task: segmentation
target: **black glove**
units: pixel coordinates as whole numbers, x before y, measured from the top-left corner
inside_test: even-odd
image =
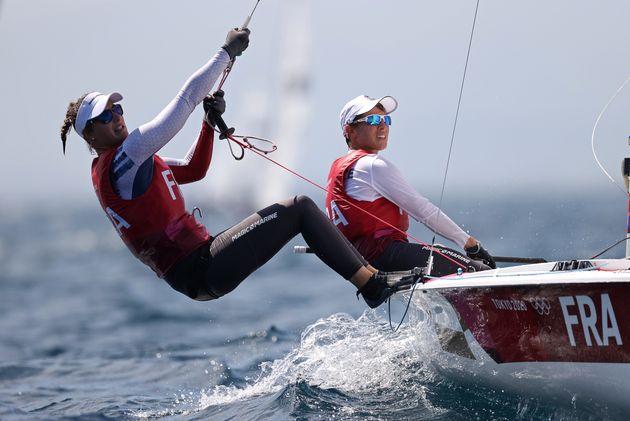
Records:
[[[222,90],[218,90],[212,95],[208,95],[204,98],[203,102],[203,106],[205,113],[204,121],[212,127],[216,127],[217,121],[216,116],[220,117],[225,111],[226,104],[224,97],[224,93]]]
[[[496,263],[491,255],[481,246],[479,242],[474,246],[465,249],[466,253],[468,257],[474,260],[479,260],[493,269],[496,269]]]
[[[240,56],[244,50],[248,47],[249,41],[249,37],[250,31],[246,28],[241,30],[237,28],[231,29],[227,35],[225,44],[222,47],[229,55],[232,60],[237,56]]]

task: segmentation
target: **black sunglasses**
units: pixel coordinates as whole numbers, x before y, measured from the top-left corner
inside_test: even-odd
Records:
[[[123,114],[123,107],[119,104],[114,104],[111,109],[107,109],[97,116],[91,119],[90,121],[97,121],[101,123],[106,124],[110,123],[113,119],[113,115],[114,113],[120,116],[124,115]]]

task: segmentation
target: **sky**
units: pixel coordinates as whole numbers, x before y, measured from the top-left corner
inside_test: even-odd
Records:
[[[404,0],[387,2],[368,0],[261,0],[250,24],[251,46],[237,61],[225,85],[227,108],[224,119],[241,134],[273,138],[279,149],[273,157],[321,185],[325,183],[330,163],[346,151],[339,124],[339,111],[347,101],[361,93],[376,97],[390,94],[398,100],[385,156],[396,163],[416,188],[437,203],[445,173],[458,98],[476,4],[473,0]],[[127,126],[132,129],[153,118],[174,96],[187,78],[220,48],[229,29],[242,24],[256,2],[249,0],[212,1],[112,0],[104,3],[90,0],[2,0],[0,11],[0,110],[4,164],[0,170],[0,208],[47,203],[87,202],[95,200],[89,174],[92,157],[75,132],[70,135],[66,157],[62,154],[59,133],[68,102],[91,90],[122,92]],[[445,184],[445,196],[554,195],[564,192],[608,192],[619,189],[602,174],[591,152],[591,134],[600,111],[630,74],[629,26],[630,2],[619,0],[586,1],[582,0],[531,1],[480,0],[460,112]],[[211,169],[205,180],[187,188],[190,196],[223,201],[254,196],[261,203],[291,193],[308,193],[321,203],[325,194],[253,154],[240,161],[232,160],[225,142],[217,142]],[[595,149],[602,164],[620,184],[620,159],[630,155],[630,87],[622,91],[603,114],[595,134]],[[203,117],[199,106],[180,133],[159,154],[181,158],[196,138]]]

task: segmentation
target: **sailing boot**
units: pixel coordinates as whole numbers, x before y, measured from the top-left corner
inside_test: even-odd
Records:
[[[468,265],[466,272],[477,272],[487,270],[491,270],[492,268],[484,263],[482,261],[478,260],[471,259]]]
[[[409,286],[421,279],[423,271],[419,268],[415,268],[411,271],[389,272],[378,272],[372,275],[368,281],[361,289],[357,291],[357,298],[360,293],[370,308],[375,308],[379,306],[389,298],[394,293],[402,289],[409,288]]]
[[[378,274],[386,276],[386,280],[387,284],[391,287],[395,287],[397,290],[401,289],[405,286],[411,285],[419,280],[422,281],[422,278],[425,273],[426,268],[422,267],[415,267],[411,270],[387,272],[383,271],[379,271]]]

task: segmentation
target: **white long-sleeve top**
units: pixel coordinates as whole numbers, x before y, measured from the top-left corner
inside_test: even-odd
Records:
[[[185,83],[177,94],[155,118],[130,132],[128,136],[118,148],[111,167],[113,187],[122,199],[130,199],[144,193],[151,180],[152,174],[152,157],[179,132],[194,109],[210,91],[230,60],[228,53],[222,47],[207,63],[196,71]],[[165,158],[168,165],[184,165],[189,161],[196,146],[195,142],[184,160],[180,160]]]
[[[352,177],[345,180],[345,189],[347,194],[355,200],[370,201],[383,197],[394,203],[416,220],[422,223],[434,232],[452,241],[459,246],[463,248],[470,235],[465,232],[436,206],[410,186],[396,166],[382,156],[375,154],[370,154],[361,158],[354,164]]]

